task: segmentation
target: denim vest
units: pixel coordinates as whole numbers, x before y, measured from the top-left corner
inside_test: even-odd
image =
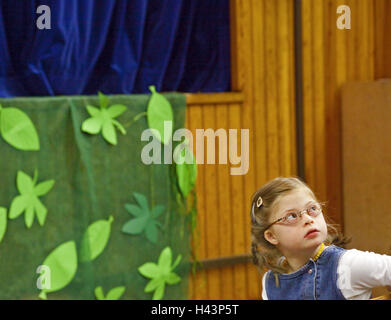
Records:
[[[342,248],[331,245],[323,251],[316,261],[310,259],[308,263],[294,273],[286,274],[278,274],[279,282],[279,287],[276,287],[275,278],[272,272],[268,271],[266,275],[265,284],[267,296],[269,300],[345,300],[344,296],[337,286],[337,269],[339,260],[341,256],[346,250]]]

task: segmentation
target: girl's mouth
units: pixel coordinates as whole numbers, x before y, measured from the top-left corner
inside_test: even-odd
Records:
[[[320,230],[314,229],[310,229],[312,230],[309,230],[305,236],[305,238],[312,238],[318,235],[319,231]]]

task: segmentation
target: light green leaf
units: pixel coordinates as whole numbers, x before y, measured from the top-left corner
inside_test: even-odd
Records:
[[[28,199],[26,202],[26,196],[20,195],[18,196],[16,196],[13,200],[10,207],[9,216],[10,219],[14,219],[18,217],[27,207],[28,203]]]
[[[155,86],[150,86],[149,88],[152,93],[152,95],[148,103],[147,112],[148,125],[150,129],[155,129],[161,134],[156,136],[161,142],[167,145],[171,139],[172,135],[172,131],[165,135],[164,132],[164,121],[171,121],[173,124],[173,114],[171,105],[167,99],[162,95],[156,92]]]
[[[52,188],[55,182],[54,180],[49,180],[42,182],[38,184],[38,185],[34,187],[35,194],[38,196],[42,196],[48,193]]]
[[[99,286],[95,288],[94,292],[97,300],[105,300],[105,299],[102,287],[100,286]]]
[[[172,272],[172,273],[169,274],[166,279],[167,283],[171,285],[178,283],[181,281],[181,277],[180,277],[176,274]]]
[[[5,234],[7,227],[7,212],[6,208],[2,207],[0,207],[0,244]]]
[[[190,150],[187,150],[191,156],[191,161],[187,161],[192,163],[189,163],[184,162],[181,164],[177,163],[176,166],[176,172],[178,180],[178,183],[180,190],[184,197],[188,197],[187,196],[193,189],[195,187],[197,174],[197,166],[194,160],[194,156],[192,155]],[[182,156],[186,153],[185,149],[182,149]]]
[[[147,262],[138,268],[138,271],[144,276],[148,278],[154,278],[160,275],[160,270],[159,266],[154,263],[150,262]]]
[[[29,205],[26,210],[25,215],[25,223],[27,227],[27,228],[31,228],[34,218],[34,207],[30,205]]]
[[[170,247],[166,247],[161,253],[158,262],[159,267],[166,273],[168,273],[170,270],[172,259],[172,252]]]
[[[111,121],[114,126],[124,135],[126,134],[126,131],[124,127],[117,121],[113,119]]]
[[[125,287],[124,286],[120,286],[115,288],[114,288],[109,291],[106,297],[106,300],[119,300],[125,291]]]
[[[96,117],[92,117],[85,120],[82,124],[82,131],[85,132],[92,134],[97,134],[101,131],[102,127],[102,121],[101,119]]]
[[[42,265],[49,267],[51,277],[50,280],[50,289],[43,289],[39,297],[43,299],[47,299],[46,294],[52,292],[59,291],[70,283],[74,277],[76,273],[77,269],[77,258],[76,245],[74,241],[69,241],[60,245],[52,251],[44,261]]]
[[[33,150],[35,151],[40,149],[39,137],[36,130],[34,125],[29,117],[22,111],[16,108],[0,108],[0,129],[2,136],[6,142],[17,149],[24,150]]]
[[[117,137],[114,126],[113,125],[111,122],[112,121],[106,121],[103,123],[102,130],[102,134],[105,140],[110,143],[114,145],[118,144],[117,143]]]
[[[180,263],[182,256],[180,255],[179,254],[175,261],[171,267],[171,270],[175,269],[178,264]]]
[[[164,294],[165,287],[165,283],[163,282],[162,284],[157,287],[154,294],[152,298],[152,300],[161,300],[163,298]]]
[[[17,178],[17,186],[19,191],[21,195],[15,197],[12,202],[10,207],[9,218],[14,219],[18,217],[25,210],[25,223],[28,229],[32,226],[34,220],[35,212],[37,215],[38,221],[41,226],[43,226],[46,218],[47,213],[47,209],[41,202],[38,197],[48,193],[53,186],[55,182],[54,180],[48,180],[40,183],[36,186],[33,185],[36,183],[38,177],[36,169],[33,180],[26,174],[22,171],[18,171]]]
[[[164,284],[164,280],[160,278],[152,278],[154,279],[150,280],[144,289],[144,292],[151,292],[155,290],[158,287]]]
[[[144,290],[144,292],[148,292],[155,291],[153,295],[152,299],[163,299],[165,285],[166,283],[170,285],[175,284],[181,281],[181,279],[176,273],[172,272],[181,259],[180,254],[177,258],[174,264],[171,267],[172,252],[170,247],[167,247],[162,250],[158,260],[158,264],[151,262],[147,262],[137,269],[144,277],[153,279],[149,281]]]
[[[127,110],[127,107],[123,105],[119,104],[115,104],[117,105],[113,105],[108,108],[107,111],[110,117],[113,118],[117,117],[123,113]]]
[[[34,187],[33,182],[33,181],[30,176],[29,176],[25,173],[22,171],[18,170],[17,175],[17,185],[18,191],[22,194],[28,194],[32,193]]]
[[[140,234],[144,229],[147,223],[147,217],[143,216],[142,216],[129,221],[123,225],[122,231],[125,233],[132,234]]]
[[[37,218],[40,225],[43,226],[45,222],[47,214],[47,210],[46,208],[37,197],[34,200],[34,207],[37,214]]]
[[[106,108],[108,105],[108,97],[101,92],[99,90],[98,93],[100,103],[100,107],[102,108]]]
[[[84,234],[81,242],[80,255],[80,261],[84,262],[93,260],[97,258],[101,254],[105,247],[108,241],[110,235],[111,229],[111,225],[113,218],[111,215],[108,220],[99,220],[91,224],[87,229]]]
[[[89,105],[87,105],[86,108],[88,113],[93,117],[100,117],[100,110],[97,108],[93,106]]]

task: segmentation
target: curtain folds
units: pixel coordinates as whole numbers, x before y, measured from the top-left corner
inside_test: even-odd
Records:
[[[0,4],[0,97],[27,96],[42,96],[96,94],[98,90],[111,94],[149,93],[148,86],[155,85],[158,91],[204,92],[230,91],[229,0],[123,0],[111,1],[93,0],[41,1],[35,0],[23,1],[23,5],[15,5],[14,1],[4,0]],[[37,20],[43,13],[37,13],[37,8],[41,5],[47,5],[50,9],[50,29],[38,29]]]

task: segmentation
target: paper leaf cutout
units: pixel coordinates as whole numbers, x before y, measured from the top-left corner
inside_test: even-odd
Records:
[[[47,298],[47,293],[58,291],[65,287],[71,282],[75,275],[77,270],[77,257],[76,246],[74,241],[69,241],[60,245],[52,251],[44,261],[41,265],[49,267],[50,273],[50,289],[43,289],[39,295],[39,297],[46,300]]]
[[[91,117],[85,120],[82,124],[82,131],[91,134],[99,134],[102,130],[102,135],[105,140],[111,144],[116,145],[117,143],[117,136],[115,128],[117,128],[124,136],[126,133],[126,131],[122,125],[118,121],[114,119],[120,115],[127,110],[126,106],[119,104],[113,105],[108,108],[108,98],[102,92],[98,92],[100,104],[100,109],[93,106],[87,105],[86,107],[87,111]]]
[[[189,156],[190,158],[189,160],[182,163],[176,163],[176,176],[177,174],[179,189],[185,198],[193,189],[195,187],[197,174],[197,166],[194,157],[189,149],[182,149],[181,154],[182,157]]]
[[[19,109],[10,107],[11,108],[2,108],[0,104],[0,128],[1,134],[4,140],[16,149],[25,150],[35,151],[40,149],[39,138],[37,132],[33,123],[26,113],[25,113]]]
[[[103,290],[101,286],[100,286],[95,289],[95,295],[97,300],[119,300],[125,291],[125,287],[123,286],[116,287],[112,289],[108,292],[106,298],[104,295]]]
[[[170,247],[165,247],[162,251],[159,257],[157,265],[152,262],[148,262],[144,264],[138,268],[139,273],[145,277],[151,279],[145,287],[144,292],[150,292],[154,291],[152,299],[155,300],[159,300],[163,298],[166,284],[171,285],[175,284],[181,281],[181,277],[176,274],[173,271],[179,263],[181,259],[181,255],[179,255],[173,265],[172,263],[172,251]]]
[[[171,105],[167,99],[162,95],[156,92],[155,86],[150,86],[149,88],[152,93],[152,95],[148,103],[147,113],[148,125],[150,129],[156,129],[160,134],[160,136],[156,136],[161,142],[167,145],[171,139],[172,135],[172,126],[171,128],[171,132],[168,132],[165,136],[164,127],[164,121],[169,121],[173,122],[173,113]]]
[[[5,234],[7,226],[7,212],[6,208],[2,207],[0,207],[0,242],[1,242]]]
[[[125,233],[135,235],[142,234],[140,233],[145,232],[145,235],[148,240],[153,243],[157,243],[158,237],[158,227],[160,224],[156,219],[165,211],[165,207],[161,205],[157,205],[150,211],[147,200],[145,196],[141,194],[135,192],[133,194],[139,206],[131,204],[125,204],[125,208],[129,213],[135,217],[123,225],[122,230]]]
[[[87,229],[84,234],[81,242],[80,255],[80,261],[83,262],[91,261],[95,259],[102,253],[108,242],[111,230],[111,224],[113,220],[113,216],[110,216],[108,220],[99,220],[91,224]]]
[[[42,227],[45,222],[47,214],[47,210],[38,197],[45,195],[51,190],[55,182],[54,180],[47,180],[36,185],[37,173],[33,179],[22,171],[18,171],[17,176],[17,188],[20,194],[14,198],[11,204],[9,212],[9,218],[14,219],[24,212],[25,212],[25,223],[28,229],[32,226],[35,214],[37,215],[38,222]]]

